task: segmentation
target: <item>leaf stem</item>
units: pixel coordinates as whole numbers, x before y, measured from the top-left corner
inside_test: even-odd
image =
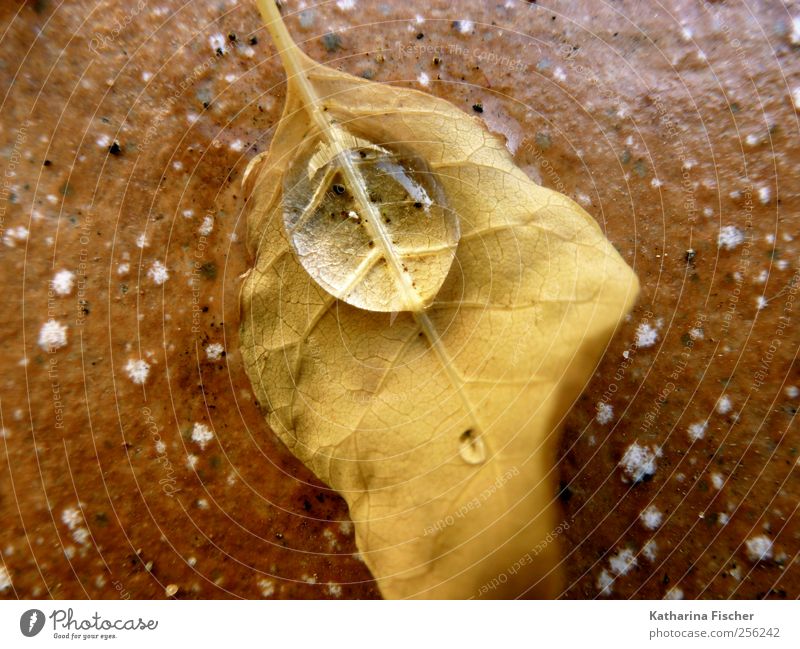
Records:
[[[288,76],[287,83],[294,84],[301,96],[306,111],[324,139],[328,142],[341,166],[342,171],[361,209],[369,217],[365,219],[365,226],[373,239],[377,240],[384,257],[392,270],[405,310],[416,312],[423,309],[424,305],[411,280],[402,269],[402,264],[394,252],[390,235],[382,225],[380,211],[370,201],[363,176],[351,158],[341,127],[335,124],[326,116],[318,96],[308,77],[307,71],[315,65],[300,49],[291,37],[284,23],[277,6],[273,0],[257,0],[258,6],[268,30],[276,46]]]
[[[352,160],[341,129],[326,115],[319,97],[308,77],[308,71],[317,64],[306,56],[291,37],[274,0],[257,0],[257,4],[265,24],[278,51],[288,77],[287,83],[300,93],[304,108],[324,139],[328,142],[341,165],[345,177],[359,205],[368,216],[365,225],[373,238],[377,240],[389,265],[392,270],[406,310],[411,311],[433,350],[440,359],[448,379],[457,393],[468,418],[477,429],[481,445],[482,433],[474,407],[464,391],[464,382],[455,370],[453,363],[425,309],[423,302],[402,268],[402,264],[394,253],[390,235],[382,225],[380,212],[369,199],[365,181],[360,171]]]

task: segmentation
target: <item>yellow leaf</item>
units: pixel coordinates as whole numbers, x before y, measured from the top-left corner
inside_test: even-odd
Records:
[[[242,288],[241,350],[252,385],[274,432],[319,478],[340,492],[350,506],[358,547],[385,597],[552,597],[561,591],[559,536],[569,523],[558,518],[554,457],[561,420],[581,392],[621,319],[627,314],[638,292],[638,280],[589,215],[567,197],[536,185],[515,166],[504,146],[472,117],[425,93],[368,82],[312,62],[291,40],[272,1],[258,1],[288,72],[287,104],[268,153],[252,160],[244,179],[248,203],[248,241],[256,261]],[[391,268],[348,303],[336,280],[357,277],[347,290],[366,282],[347,265],[323,278],[292,240],[291,225],[313,200],[295,188],[302,183],[309,192],[331,184],[330,173],[340,174],[352,152],[385,150],[418,181],[425,174],[446,208],[430,215],[439,224],[417,240],[402,217],[380,254],[407,262],[402,252],[413,249],[425,260],[407,271]],[[318,256],[342,241],[322,224],[308,230],[319,239],[308,248]],[[370,181],[364,166],[360,176],[350,173],[338,176],[360,210],[357,183]],[[363,253],[357,240],[350,248],[354,256]]]

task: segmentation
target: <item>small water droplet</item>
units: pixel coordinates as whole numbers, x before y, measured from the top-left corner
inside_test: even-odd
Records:
[[[459,440],[459,453],[462,459],[470,464],[482,464],[486,459],[486,454],[484,442],[481,437],[477,435],[473,429],[469,429],[460,435]]]

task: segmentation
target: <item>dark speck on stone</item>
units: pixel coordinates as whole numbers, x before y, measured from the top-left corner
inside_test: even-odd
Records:
[[[249,43],[250,45],[254,45],[258,44],[258,38],[255,36],[254,36],[250,38]]]
[[[118,142],[114,141],[109,147],[109,152],[113,155],[117,156],[121,155],[122,151],[120,146]]]
[[[420,40],[424,38],[424,34],[423,33],[419,33],[416,35],[416,39],[419,40]]]
[[[562,502],[566,503],[570,501],[573,495],[573,492],[565,481],[561,481],[559,487],[558,497]]]
[[[206,262],[201,266],[200,271],[203,277],[208,280],[214,280],[217,275],[217,271],[216,264],[212,262]]]
[[[228,36],[229,41],[234,42],[237,40],[237,37],[235,33],[229,33]]]
[[[44,164],[45,167],[51,166],[52,162],[48,159],[46,159],[43,164]]]
[[[483,113],[483,107],[482,103],[477,103],[472,105],[473,110],[477,113]]]
[[[341,46],[341,39],[336,33],[328,32],[322,36],[322,42],[324,47],[327,52],[334,52],[338,50]]]

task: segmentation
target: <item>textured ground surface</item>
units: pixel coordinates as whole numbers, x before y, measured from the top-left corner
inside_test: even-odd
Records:
[[[377,590],[357,557],[345,506],[311,477],[267,430],[251,395],[237,349],[239,275],[247,269],[239,181],[250,157],[267,147],[282,105],[285,80],[250,2],[37,0],[1,4],[0,261],[5,296],[0,325],[0,597],[377,597]],[[799,597],[800,499],[798,317],[800,210],[798,123],[800,80],[800,6],[794,2],[613,2],[344,2],[313,6],[287,1],[288,27],[313,57],[370,78],[422,87],[482,117],[490,129],[504,135],[518,163],[536,179],[575,198],[597,219],[643,282],[640,302],[566,422],[559,469],[568,530],[562,539],[569,579],[566,597]],[[43,335],[66,345],[49,354],[39,343]]]

